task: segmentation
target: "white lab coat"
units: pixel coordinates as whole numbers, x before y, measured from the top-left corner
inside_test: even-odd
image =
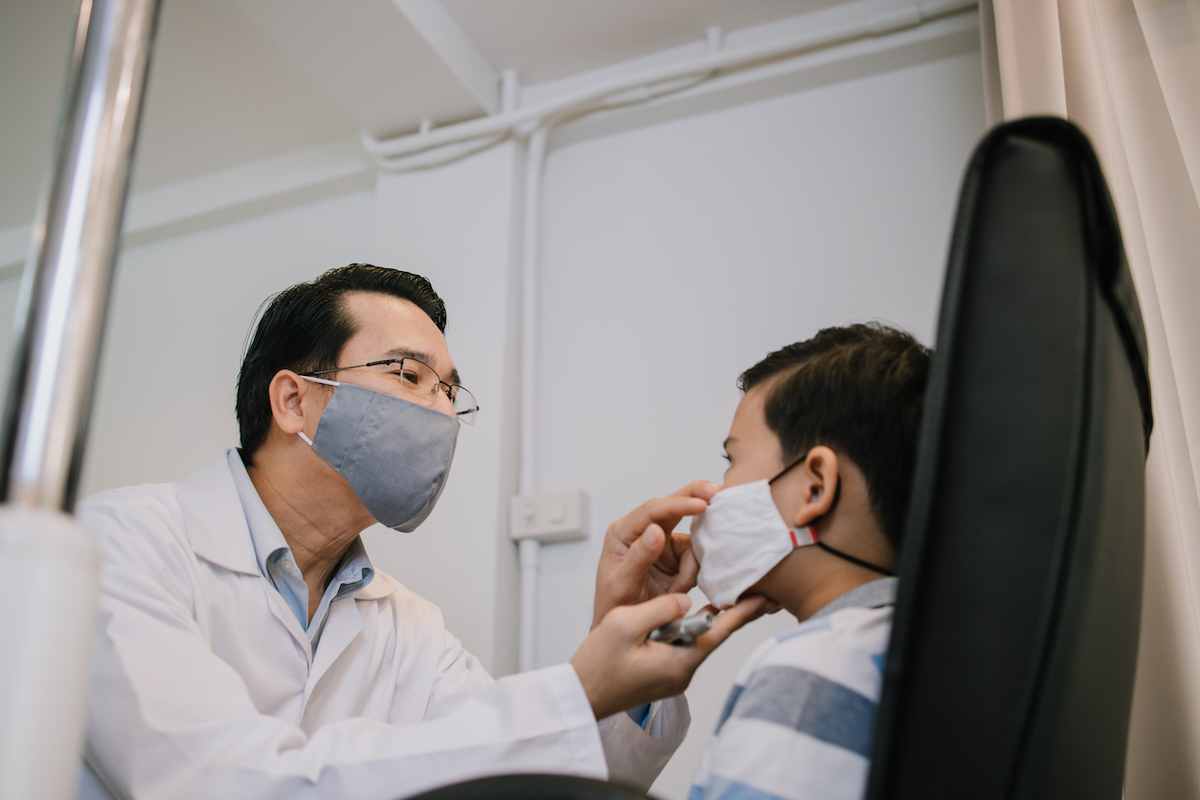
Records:
[[[89,691],[81,798],[335,798],[389,800],[482,775],[523,772],[567,773],[648,787],[682,739],[690,719],[682,697],[664,704],[660,739],[646,734],[623,712],[597,724],[573,667],[562,665],[494,680],[445,628],[440,610],[380,571],[366,588],[333,604],[316,652],[285,601],[261,573],[227,459],[224,454],[180,484],[141,486],[101,493],[80,505],[79,520],[98,537],[103,563],[102,592]]]

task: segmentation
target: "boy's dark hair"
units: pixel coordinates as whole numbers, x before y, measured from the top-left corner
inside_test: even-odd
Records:
[[[272,298],[262,315],[244,357],[238,379],[236,408],[243,459],[250,465],[254,454],[265,441],[272,421],[268,390],[270,382],[281,369],[289,369],[302,373],[334,368],[343,347],[356,331],[355,324],[342,299],[349,292],[370,292],[390,295],[410,301],[427,314],[444,334],[446,323],[446,307],[426,278],[408,272],[366,264],[355,263],[328,271],[314,280],[290,287]]]
[[[810,339],[777,350],[739,376],[739,386],[743,392],[772,379],[764,407],[765,424],[779,437],[785,464],[800,457],[813,446],[825,445],[849,457],[864,473],[873,510],[885,536],[899,552],[908,503],[931,351],[906,332],[876,322],[823,329]]]

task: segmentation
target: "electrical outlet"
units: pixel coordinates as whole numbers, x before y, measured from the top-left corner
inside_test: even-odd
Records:
[[[531,538],[543,542],[569,541],[587,539],[588,497],[582,490],[567,490],[569,491],[512,497],[510,508],[510,537],[515,540]]]

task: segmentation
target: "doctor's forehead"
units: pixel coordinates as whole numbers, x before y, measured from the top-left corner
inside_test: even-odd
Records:
[[[351,292],[344,297],[345,309],[354,321],[355,332],[343,347],[341,361],[358,364],[390,358],[412,357],[425,362],[446,379],[455,370],[443,335],[429,316],[412,302],[388,294],[360,292]]]

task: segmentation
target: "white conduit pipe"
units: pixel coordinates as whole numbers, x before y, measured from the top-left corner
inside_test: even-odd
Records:
[[[538,589],[540,570],[540,542],[533,538],[526,538],[519,541],[520,586],[518,672],[527,672],[536,668],[536,629]]]
[[[429,131],[385,140],[364,136],[363,145],[387,169],[402,171],[442,163],[488,146],[491,139],[499,141],[514,131],[550,118],[580,111],[590,106],[605,107],[604,101],[616,95],[617,106],[648,99],[664,92],[660,84],[675,83],[668,91],[679,91],[681,80],[691,78],[702,80],[711,75],[864,38],[881,36],[917,26],[922,23],[976,8],[979,0],[926,0],[877,13],[861,20],[791,37],[778,41],[728,50],[712,50],[700,56],[630,74],[602,80],[530,106]],[[402,161],[399,157],[429,153],[429,164],[417,158]],[[443,153],[436,149],[453,145],[451,151]]]
[[[529,138],[526,153],[522,210],[521,403],[520,470],[518,488],[520,496],[531,496],[541,491],[537,458],[538,447],[539,353],[540,221],[542,180],[550,129],[568,115],[539,119]],[[530,537],[519,541],[520,599],[518,669],[523,672],[536,668],[537,599],[540,571],[540,540]],[[629,98],[610,98],[609,107],[638,102],[695,85],[698,80],[687,79],[658,86],[653,94]],[[708,33],[709,47],[720,47],[720,30],[712,27]],[[416,154],[413,159],[444,153],[445,147]],[[505,73],[505,94],[509,96],[513,77],[512,73]]]
[[[530,137],[526,157],[523,198],[522,263],[521,387],[521,462],[519,484],[521,494],[534,494],[539,491],[537,462],[537,434],[536,427],[538,402],[538,340],[540,200],[542,176],[549,130],[548,126],[538,127]]]
[[[539,390],[538,366],[540,269],[540,219],[542,179],[550,129],[562,117],[540,121],[529,137],[526,153],[522,209],[521,402],[520,466],[518,493],[524,497],[540,492],[537,457],[538,445],[537,429]],[[520,592],[518,668],[522,673],[536,668],[537,599],[540,571],[540,541],[533,537],[519,540]]]
[[[491,147],[507,138],[510,132],[505,131],[499,134],[488,135],[466,140],[419,152],[405,157],[389,158],[381,162],[381,166],[391,172],[405,172],[441,166],[466,157]]]
[[[530,136],[526,155],[523,197],[521,343],[521,420],[519,494],[526,496],[539,492],[537,459],[538,355],[539,242],[542,175],[550,126],[545,125],[537,128]],[[537,594],[540,564],[540,542],[532,537],[519,542],[520,578],[520,602],[518,668],[522,673],[536,667]]]

